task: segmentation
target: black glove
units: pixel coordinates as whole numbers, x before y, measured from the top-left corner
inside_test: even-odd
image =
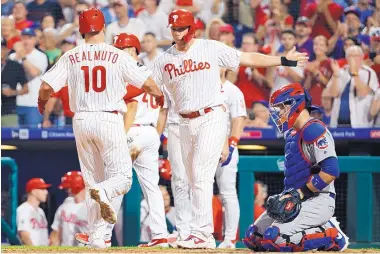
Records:
[[[268,216],[276,221],[281,223],[285,223],[293,221],[298,215],[301,209],[301,200],[300,195],[296,189],[289,189],[280,194],[274,195],[269,197],[267,201],[267,212]],[[280,198],[288,194],[292,196],[280,200]]]

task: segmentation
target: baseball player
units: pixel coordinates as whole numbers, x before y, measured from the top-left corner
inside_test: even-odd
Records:
[[[274,56],[268,56],[256,53],[241,52],[217,41],[198,39],[194,38],[195,27],[193,14],[186,10],[180,9],[172,12],[169,16],[169,24],[175,44],[166,51],[154,64],[153,77],[160,86],[164,85],[167,90],[172,94],[176,109],[180,116],[181,150],[186,171],[192,192],[192,219],[190,225],[190,236],[179,242],[178,246],[185,248],[216,248],[215,241],[212,235],[213,230],[212,209],[213,179],[224,148],[227,137],[227,123],[228,117],[222,94],[220,90],[220,68],[224,67],[236,71],[240,64],[252,67],[264,67],[284,65],[289,66],[303,65],[308,58],[306,54],[296,52],[295,48],[284,57]]]
[[[132,99],[137,102],[137,111],[134,118],[124,118],[129,148],[132,153],[135,152],[134,156],[135,158],[133,165],[139,181],[143,194],[148,206],[150,234],[152,238],[148,244],[143,244],[138,247],[168,247],[167,238],[167,228],[166,224],[164,204],[162,195],[158,185],[159,179],[158,163],[159,155],[158,151],[160,146],[160,139],[155,127],[158,118],[160,107],[151,95],[144,93]],[[129,53],[137,62],[141,47],[139,40],[135,35],[123,33],[115,37],[114,46]],[[127,105],[130,101],[126,101]]]
[[[59,91],[67,82],[69,89],[69,96],[70,110],[74,113],[73,128],[82,172],[87,192],[86,199],[89,228],[89,239],[93,247],[105,248],[105,232],[108,224],[114,224],[121,204],[123,195],[129,191],[131,184],[131,161],[130,156],[124,156],[128,150],[128,146],[124,130],[122,112],[126,111],[126,105],[122,99],[126,92],[126,82],[144,90],[155,97],[162,97],[162,92],[150,77],[151,71],[139,64],[126,53],[104,42],[104,17],[100,9],[92,8],[82,12],[79,17],[79,30],[86,42],[65,53],[58,61],[42,78],[43,82],[39,90],[38,108],[43,115],[44,107],[50,96],[55,91]]]
[[[335,148],[334,140],[330,132],[322,122],[310,117],[309,110],[311,103],[311,98],[307,90],[299,83],[292,83],[274,92],[270,98],[270,106],[273,110],[272,117],[280,132],[285,133],[285,168],[284,191],[280,194],[269,197],[266,204],[267,211],[262,214],[255,223],[246,230],[246,238],[242,240],[248,248],[257,251],[287,252],[304,251],[315,249],[327,251],[342,251],[348,247],[348,237],[341,231],[339,224],[333,216],[335,208],[335,195],[334,180],[338,178],[340,173]]]
[[[239,141],[240,137],[245,125],[245,120],[247,115],[244,96],[239,88],[226,79],[226,71],[222,69],[221,74],[222,88],[221,92],[225,96],[229,114],[230,116],[229,125],[230,129],[229,146],[229,155],[226,161],[218,165],[216,172],[216,179],[219,189],[224,209],[224,226],[225,224],[224,233],[224,241],[217,248],[230,248],[235,249],[235,242],[239,221],[240,211],[236,188],[236,176],[238,168],[237,166],[239,159],[238,149],[235,149]]]
[[[48,223],[44,211],[39,207],[40,203],[46,202],[48,194],[47,188],[49,188],[52,184],[46,184],[42,178],[32,178],[26,183],[27,200],[18,207],[16,211],[16,216],[17,228],[18,234],[22,243],[26,245],[41,246],[49,246],[48,233]]]
[[[77,171],[69,171],[61,178],[61,183],[58,188],[66,190],[69,194],[69,197],[65,199],[62,205],[60,205],[55,214],[54,221],[51,227],[53,230],[50,235],[50,244],[56,246],[78,246],[78,243],[75,238],[75,233],[83,233],[88,231],[87,228],[88,224],[87,219],[87,213],[85,201],[85,186],[81,172]],[[110,241],[105,243],[111,245]]]

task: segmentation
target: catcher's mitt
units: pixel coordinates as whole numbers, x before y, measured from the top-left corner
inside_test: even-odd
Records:
[[[297,190],[293,189],[289,189],[280,194],[274,195],[269,197],[267,201],[267,215],[276,221],[281,223],[285,223],[293,221],[298,215],[301,209],[301,200],[300,195]],[[280,198],[289,194],[291,197],[287,197],[280,200]]]

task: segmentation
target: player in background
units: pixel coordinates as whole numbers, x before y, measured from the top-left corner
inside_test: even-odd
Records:
[[[131,165],[132,165],[128,150],[127,140],[125,134],[122,114],[127,108],[122,98],[126,93],[126,82],[144,90],[155,97],[162,98],[162,92],[150,77],[151,71],[145,67],[140,65],[126,53],[104,42],[104,17],[100,9],[92,8],[82,12],[79,17],[79,30],[86,42],[65,53],[51,69],[42,77],[43,81],[40,88],[38,102],[40,113],[43,114],[45,105],[53,92],[59,91],[64,85],[68,83],[70,109],[74,114],[73,127],[79,159],[87,193],[86,198],[89,228],[89,239],[79,239],[79,241],[89,240],[92,247],[106,248],[106,230],[109,224],[115,224],[117,215],[120,208],[123,196],[129,191],[132,179]],[[78,235],[77,240],[82,236]]]
[[[339,177],[340,173],[337,156],[336,156],[334,140],[329,130],[321,121],[310,117],[309,110],[311,106],[311,98],[307,90],[299,83],[292,83],[274,92],[270,98],[270,106],[273,110],[272,117],[280,132],[285,134],[285,169],[284,190],[281,194],[272,196],[268,198],[265,212],[246,230],[246,238],[242,240],[246,246],[255,251],[289,252],[304,251],[315,249],[326,251],[344,251],[348,245],[348,237],[342,232],[336,219],[333,215],[335,208],[335,192],[334,181]]]
[[[53,230],[50,235],[50,245],[57,246],[78,246],[78,243],[75,238],[75,233],[83,233],[88,231],[87,213],[85,199],[85,186],[81,172],[77,171],[69,171],[61,178],[61,183],[58,188],[63,190],[67,190],[69,197],[65,199],[62,205],[60,205],[55,214],[54,221],[51,227]],[[105,243],[111,245],[110,241]]]
[[[222,87],[221,91],[225,98],[230,118],[228,123],[229,143],[229,155],[226,161],[218,165],[216,172],[216,181],[218,185],[224,209],[224,241],[217,248],[230,248],[235,249],[235,243],[240,214],[240,210],[236,187],[236,179],[239,159],[239,155],[237,145],[244,128],[247,114],[246,109],[244,96],[240,89],[232,83],[226,79],[227,71],[222,69],[221,74]]]
[[[127,133],[128,145],[131,152],[136,152],[133,167],[137,175],[145,199],[147,203],[150,220],[149,224],[151,239],[149,243],[140,245],[139,247],[168,247],[167,238],[167,229],[163,197],[158,185],[159,179],[158,163],[159,155],[158,151],[160,146],[160,138],[155,127],[157,123],[160,107],[152,95],[144,93],[133,99],[137,108],[131,109],[135,111],[134,117],[124,117],[125,131]],[[114,47],[123,50],[132,56],[137,62],[141,47],[140,43],[136,35],[123,33],[115,37]],[[127,100],[126,104],[132,102]]]
[[[40,203],[46,202],[48,194],[47,188],[49,188],[52,184],[46,184],[42,178],[32,178],[27,182],[26,186],[27,200],[18,207],[16,211],[16,218],[18,235],[21,241],[24,245],[41,246],[49,246],[48,231],[48,223],[44,211],[39,207]]]
[[[191,211],[190,188],[181,150],[180,127],[180,117],[176,111],[173,98],[163,86],[164,98],[164,104],[160,111],[160,112],[157,124],[157,130],[160,136],[161,136],[164,131],[166,125],[167,129],[167,144],[168,158],[170,162],[172,174],[171,179],[171,186],[174,200],[175,212],[176,231],[168,237],[170,246],[176,248],[178,242],[187,239],[190,234]]]
[[[285,65],[290,66],[304,65],[308,58],[305,53],[297,53],[294,47],[286,56],[268,56],[256,53],[241,52],[218,41],[198,39],[194,38],[195,29],[194,18],[191,12],[181,9],[172,12],[169,16],[169,24],[175,44],[163,53],[161,57],[154,62],[153,78],[160,86],[164,85],[173,98],[176,109],[180,116],[181,152],[192,192],[192,219],[190,225],[191,229],[190,236],[182,241],[178,242],[178,246],[185,248],[216,248],[215,240],[212,235],[213,231],[212,206],[213,183],[216,169],[220,161],[223,148],[227,148],[228,157],[227,132],[227,125],[228,117],[220,89],[220,68],[227,68],[236,71],[240,64],[251,67],[265,67]]]

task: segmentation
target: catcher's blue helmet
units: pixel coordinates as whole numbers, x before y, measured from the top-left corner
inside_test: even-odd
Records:
[[[277,90],[271,95],[270,100],[271,117],[277,126],[280,132],[282,133],[292,128],[297,118],[303,110],[309,108],[311,105],[311,97],[306,89],[304,89],[302,85],[298,83],[292,83]]]

